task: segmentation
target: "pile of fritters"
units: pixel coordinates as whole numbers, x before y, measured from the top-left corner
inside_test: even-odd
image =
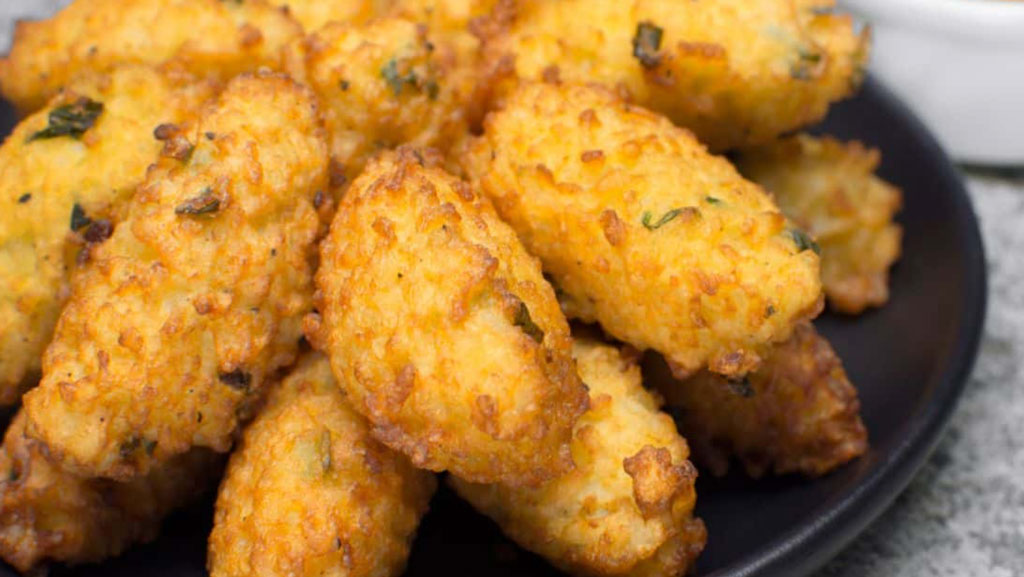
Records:
[[[695,513],[697,472],[719,476],[735,461],[749,474],[823,475],[868,450],[857,395],[836,353],[811,322],[826,306],[852,316],[888,301],[888,270],[900,254],[899,190],[874,176],[880,154],[860,144],[794,132],[823,118],[830,104],[854,93],[862,79],[869,38],[827,0],[78,0],[46,21],[19,23],[10,55],[0,61],[0,92],[25,116],[0,149],[0,401],[18,409],[0,450],[0,556],[19,570],[103,560],[157,535],[163,517],[220,483],[207,564],[211,575],[397,576],[438,482],[435,473],[519,544],[576,575],[678,576],[690,570],[709,536]]]

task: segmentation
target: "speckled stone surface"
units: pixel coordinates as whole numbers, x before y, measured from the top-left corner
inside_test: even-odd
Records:
[[[1011,577],[1024,575],[1024,175],[996,177],[969,173],[968,185],[981,223],[989,259],[990,287],[988,318],[982,347],[971,382],[946,434],[933,457],[895,504],[854,543],[816,577],[923,577],[944,576],[967,577]],[[6,51],[15,19],[50,14],[68,0],[0,0],[0,52]]]

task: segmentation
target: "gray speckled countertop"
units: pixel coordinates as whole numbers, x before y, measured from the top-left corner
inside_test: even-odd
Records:
[[[933,457],[893,506],[844,552],[820,572],[819,577],[918,577],[945,576],[968,577],[1011,577],[1024,575],[1024,373],[1024,256],[1024,195],[1024,170],[1015,177],[998,177],[967,173],[969,189],[981,223],[989,259],[990,287],[988,318],[982,347],[971,382],[946,434]],[[68,0],[0,0],[0,52],[6,52],[15,19],[48,15]]]

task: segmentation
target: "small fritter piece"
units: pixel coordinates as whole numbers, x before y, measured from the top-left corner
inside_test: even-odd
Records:
[[[154,540],[164,516],[212,487],[221,468],[221,457],[208,450],[196,449],[153,468],[149,475],[124,483],[103,479],[83,479],[63,471],[49,462],[43,449],[24,435],[25,415],[19,412],[7,430],[0,456],[0,556],[21,572],[26,572],[48,561],[74,564],[100,561],[119,554],[132,544]]]
[[[365,23],[386,13],[395,0],[272,0],[277,4],[286,7],[290,15],[301,24],[307,33],[313,33],[331,22],[359,24]]]
[[[521,86],[510,98],[505,109],[488,116],[485,134],[473,143],[463,160],[468,174],[479,189],[492,198],[499,213],[518,233],[526,248],[541,259],[545,270],[561,290],[566,312],[587,322],[599,321],[608,333],[641,349],[653,348],[667,356],[681,376],[691,374],[707,365],[715,372],[733,376],[753,370],[771,343],[786,340],[795,324],[820,312],[819,261],[802,232],[790,227],[767,193],[740,177],[726,160],[708,154],[690,133],[645,110],[624,103],[604,88],[567,85],[531,84]]]
[[[132,64],[158,65],[169,63],[175,68],[183,68],[197,75],[226,80],[240,73],[264,67],[279,68],[281,47],[302,34],[302,27],[287,15],[286,11],[263,0],[77,0],[47,21],[18,21],[9,57],[0,60],[0,93],[25,113],[40,107],[74,77],[84,72],[106,72],[119,65]]]
[[[360,173],[370,157],[384,149],[407,143],[417,146],[446,149],[458,137],[468,132],[465,105],[471,96],[472,84],[468,76],[429,39],[426,28],[403,18],[384,18],[364,26],[333,24],[291,45],[286,54],[286,68],[291,75],[317,92],[324,106],[325,125],[330,135],[332,159],[332,178],[336,187],[352,180]]]
[[[868,48],[868,33],[856,34],[851,17],[832,13],[833,0],[725,0],[703,1],[629,0],[569,0],[551,1],[519,0],[517,11],[504,11],[502,15],[513,15],[511,21],[494,25],[487,44],[488,59],[498,77],[507,76],[511,67],[513,80],[559,79],[571,82],[597,82],[613,88],[636,103],[663,114],[691,130],[713,151],[758,144],[823,118],[830,103],[852,94],[861,82]]]
[[[372,162],[345,194],[321,251],[321,265],[317,275],[317,309],[323,316],[310,316],[306,334],[317,348],[328,353],[335,372],[354,407],[371,421],[375,438],[410,457],[416,466],[436,471],[447,470],[473,481],[533,485],[563,473],[571,467],[569,447],[573,424],[586,408],[587,396],[571,357],[569,328],[552,289],[541,275],[539,263],[525,251],[513,232],[467,184],[438,169],[422,165],[424,154],[406,147]]]
[[[855,141],[844,143],[830,137],[817,138],[802,134],[738,154],[737,168],[747,177],[762,185],[773,194],[784,214],[805,229],[820,244],[823,287],[831,308],[841,313],[859,314],[869,307],[884,305],[889,299],[888,272],[901,253],[902,228],[892,220],[903,204],[901,190],[874,175],[880,161],[880,152]]]
[[[503,484],[477,485],[449,476],[450,484],[473,506],[496,521],[511,539],[548,559],[554,565],[574,575],[678,576],[684,574],[703,548],[707,536],[702,522],[692,516],[696,495],[693,487],[697,472],[688,459],[688,448],[669,416],[658,411],[658,400],[642,387],[640,368],[615,348],[585,339],[576,339],[573,349],[581,377],[590,389],[591,407],[576,425],[572,448],[575,470],[539,488],[515,488]]]
[[[325,357],[312,353],[271,393],[266,406],[246,430],[242,442],[233,454],[218,496],[214,525],[209,542],[208,568],[212,577],[275,576],[303,577],[307,576],[386,577],[400,574],[405,565],[413,536],[437,484],[434,475],[414,468],[407,459],[373,440],[367,422],[347,404]]]
[[[193,115],[216,90],[210,83],[198,83],[185,76],[170,77],[142,66],[121,68],[108,75],[83,78],[57,97],[45,109],[23,121],[0,147],[0,348],[0,405],[15,404],[26,387],[38,381],[42,354],[51,337],[62,306],[69,293],[70,274],[88,258],[89,246],[104,240],[122,214],[126,204],[162,145],[152,133],[161,123],[179,123]]]
[[[312,94],[285,77],[268,73],[234,79],[216,101],[207,105],[198,120],[177,131],[169,130],[164,150],[129,204],[128,217],[116,227],[110,239],[90,250],[90,264],[75,277],[70,297],[43,360],[43,377],[39,386],[24,397],[29,435],[45,443],[56,461],[79,475],[127,479],[197,445],[221,452],[229,450],[237,424],[278,368],[293,363],[302,333],[302,317],[312,309],[312,264],[320,222],[313,201],[327,186],[327,149]]]
[[[674,381],[662,363],[648,362],[650,381],[664,395],[683,433],[693,448],[695,459],[702,468],[717,476],[726,474],[731,457],[737,459],[751,477],[760,477],[770,470],[776,474],[798,473],[818,477],[867,451],[867,433],[859,415],[860,403],[839,359],[826,339],[818,334],[809,322],[798,327],[790,340],[775,347],[760,369],[740,381],[729,381],[717,375],[703,372],[683,382]]]

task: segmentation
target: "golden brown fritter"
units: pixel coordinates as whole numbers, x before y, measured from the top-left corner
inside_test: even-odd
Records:
[[[569,328],[551,288],[542,277],[539,263],[525,251],[510,228],[499,220],[492,207],[465,183],[436,168],[422,166],[422,153],[406,147],[372,162],[346,193],[323,246],[317,280],[319,317],[311,315],[306,335],[327,354],[354,407],[371,421],[375,438],[410,457],[418,467],[452,472],[477,482],[537,483],[565,472],[571,465],[569,445],[573,424],[585,409],[587,397],[571,358]]]
[[[488,58],[496,75],[528,80],[559,78],[571,82],[598,82],[690,129],[714,151],[762,143],[778,135],[822,119],[830,103],[849,95],[859,86],[867,51],[867,33],[857,34],[849,16],[830,13],[834,0],[713,0],[691,1],[638,0],[519,0],[516,11],[504,11],[512,19],[496,25],[487,41]]]
[[[846,314],[859,314],[869,307],[883,305],[889,300],[888,271],[901,253],[902,228],[893,222],[894,215],[901,208],[902,195],[900,190],[874,175],[880,161],[880,152],[855,141],[844,143],[830,137],[816,138],[803,133],[757,149],[741,152],[736,165],[742,173],[772,192],[783,212],[807,231],[820,244],[823,287],[831,308]]]
[[[287,7],[289,14],[302,25],[307,33],[313,33],[331,22],[358,24],[366,23],[376,17],[386,14],[395,0],[273,0],[275,4]]]
[[[407,459],[373,440],[367,422],[348,405],[331,372],[327,359],[317,354],[309,354],[271,394],[266,405],[245,432],[243,440],[232,456],[218,498],[214,525],[209,544],[208,567],[212,577],[249,576],[309,576],[386,577],[400,574],[408,557],[411,541],[437,483],[432,474],[413,468]]]
[[[480,511],[494,519],[508,536],[525,548],[543,555],[554,565],[574,575],[676,576],[684,574],[702,549],[707,535],[702,522],[692,516],[695,499],[694,483],[697,473],[687,458],[689,453],[686,441],[677,433],[671,417],[659,411],[658,400],[642,387],[640,369],[615,348],[585,339],[576,339],[573,349],[581,377],[590,389],[590,409],[576,424],[572,448],[575,470],[538,488],[517,488],[502,484],[480,485],[449,477],[454,489]]]
[[[214,95],[215,87],[177,74],[174,78],[146,67],[134,66],[116,70],[108,76],[92,76],[80,79],[38,113],[24,120],[0,147],[0,347],[0,405],[16,404],[23,389],[38,380],[43,350],[50,339],[64,300],[68,297],[71,272],[79,266],[77,259],[88,255],[88,245],[102,241],[120,217],[127,202],[162,146],[152,133],[162,123],[180,123],[196,112],[204,101]]]
[[[25,113],[37,109],[74,77],[85,72],[104,72],[125,64],[159,65],[167,62],[176,69],[184,68],[195,74],[225,80],[245,71],[253,71],[264,66],[279,68],[281,47],[302,33],[302,27],[287,15],[286,11],[263,0],[77,0],[52,18],[41,21],[24,21],[17,24],[9,57],[0,60],[0,92]]]
[[[649,379],[665,397],[677,418],[680,429],[692,446],[698,465],[716,475],[725,475],[731,458],[738,460],[750,476],[759,477],[770,470],[776,474],[799,473],[811,476],[822,475],[867,451],[867,433],[859,415],[860,403],[839,359],[826,339],[818,334],[809,322],[798,327],[790,340],[775,347],[760,369],[741,381],[730,381],[705,371],[683,382],[676,381],[656,362],[647,363],[653,378]]]
[[[463,161],[474,184],[493,200],[499,213],[513,228],[561,290],[568,313],[587,322],[599,321],[608,333],[641,349],[652,348],[666,355],[681,375],[691,374],[707,365],[720,374],[740,375],[754,369],[771,343],[786,340],[795,324],[818,313],[821,305],[818,255],[808,249],[806,235],[790,227],[767,193],[740,177],[726,160],[708,154],[690,133],[645,110],[626,104],[601,87],[534,84],[521,86],[508,100],[506,108],[487,117],[485,136],[474,141]]]
[[[291,45],[286,54],[286,68],[291,75],[317,92],[324,106],[325,124],[331,138],[332,175],[335,185],[352,180],[360,173],[370,157],[382,150],[406,143],[418,146],[446,148],[467,131],[466,104],[471,96],[472,82],[468,75],[429,38],[425,27],[401,18],[384,18],[363,26],[332,24],[314,34]]]
[[[216,101],[208,104],[199,118],[178,131],[168,130],[164,151],[129,204],[128,217],[116,227],[110,239],[90,250],[90,264],[74,278],[72,293],[44,356],[42,383],[24,397],[29,435],[45,443],[56,460],[79,474],[127,479],[196,445],[226,452],[239,419],[277,369],[293,362],[301,336],[302,318],[312,307],[312,265],[319,222],[313,199],[327,188],[327,151],[312,94],[287,78],[269,73],[235,78]]]
[[[64,471],[49,462],[43,449],[24,435],[25,415],[19,412],[6,432],[0,456],[0,557],[23,573],[48,561],[71,563],[96,562],[119,554],[132,544],[154,540],[165,516],[212,486],[220,469],[221,458],[210,450],[196,449],[154,467],[149,475],[124,483],[103,479],[82,479]]]

